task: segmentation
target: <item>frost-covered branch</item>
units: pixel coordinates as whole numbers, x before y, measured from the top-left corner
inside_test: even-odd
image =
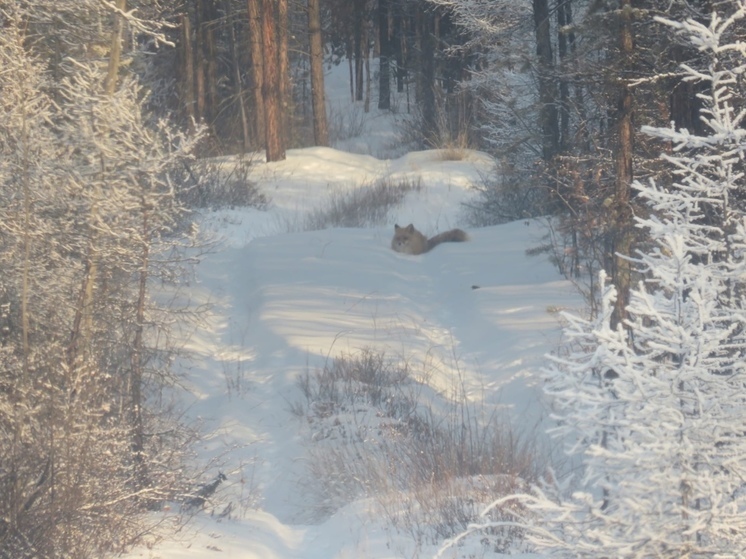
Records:
[[[626,326],[610,327],[616,295],[612,286],[605,287],[599,315],[591,321],[567,314],[567,351],[561,356],[552,356],[546,371],[545,391],[553,406],[554,435],[564,442],[571,457],[583,465],[579,478],[559,480],[551,477],[528,496],[521,496],[527,539],[548,556],[568,558],[726,557],[734,559],[746,555],[746,403],[746,279],[746,211],[742,199],[746,135],[742,125],[746,108],[740,89],[746,56],[740,37],[746,16],[746,1],[733,1],[719,5],[731,7],[728,15],[713,14],[709,22],[662,20],[702,53],[703,66],[682,65],[681,71],[687,81],[704,82],[701,116],[705,131],[700,135],[672,128],[645,128],[646,133],[667,143],[672,149],[662,156],[674,173],[671,184],[636,182],[637,196],[649,206],[649,215],[637,217],[636,225],[647,232],[651,243],[632,260],[643,279],[631,292]]]

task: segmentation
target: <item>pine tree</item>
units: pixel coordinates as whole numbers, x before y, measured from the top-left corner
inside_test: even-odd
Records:
[[[525,500],[535,527],[528,532],[533,542],[552,556],[597,558],[690,557],[742,557],[746,551],[746,417],[743,412],[746,407],[746,307],[743,296],[743,279],[746,275],[746,231],[743,214],[736,204],[746,143],[742,109],[735,107],[740,77],[746,65],[746,46],[736,39],[746,17],[746,2],[739,0],[728,3],[733,13],[723,19],[713,14],[708,26],[691,19],[684,22],[664,21],[704,55],[709,65],[701,70],[682,66],[685,79],[706,84],[701,115],[707,133],[698,137],[686,130],[648,128],[643,131],[672,143],[673,153],[662,156],[673,167],[675,180],[672,185],[634,183],[640,198],[646,202],[652,213],[635,221],[650,234],[651,245],[631,262],[645,278],[630,294],[626,324],[617,324],[613,317],[616,294],[614,287],[606,288],[599,317],[591,323],[571,316],[566,332],[573,344],[569,355],[553,360],[546,389],[556,408],[557,434],[572,442],[571,454],[582,459],[583,476],[574,482],[550,483]]]

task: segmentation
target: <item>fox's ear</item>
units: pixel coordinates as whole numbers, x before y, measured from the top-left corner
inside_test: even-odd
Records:
[[[406,229],[407,229],[408,232],[412,233],[414,230],[414,226],[413,224],[409,224]]]
[[[397,231],[402,228],[397,224],[395,224],[395,231]]]

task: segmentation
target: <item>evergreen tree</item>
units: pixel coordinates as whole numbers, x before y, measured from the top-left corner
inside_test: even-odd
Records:
[[[673,153],[662,156],[674,169],[675,182],[671,185],[634,183],[640,197],[650,207],[652,215],[635,221],[650,234],[653,243],[632,262],[645,279],[631,292],[625,324],[618,324],[612,317],[617,293],[612,286],[605,291],[599,317],[591,323],[571,316],[566,332],[573,344],[568,356],[553,359],[547,386],[559,423],[557,434],[573,442],[570,453],[583,461],[583,476],[575,483],[549,484],[524,501],[535,516],[529,538],[552,556],[597,558],[690,557],[742,557],[746,551],[746,415],[746,364],[746,308],[743,297],[743,279],[746,275],[746,231],[743,214],[734,203],[743,174],[740,168],[746,147],[743,109],[736,107],[738,83],[746,65],[746,47],[737,39],[746,17],[746,2],[737,0],[728,3],[732,13],[722,20],[716,13],[707,25],[691,19],[684,22],[665,21],[702,53],[709,64],[703,70],[682,66],[686,80],[704,82],[707,91],[700,95],[705,133],[699,137],[686,130],[648,128],[643,131],[672,143]]]

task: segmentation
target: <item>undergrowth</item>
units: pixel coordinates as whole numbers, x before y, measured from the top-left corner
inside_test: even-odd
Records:
[[[215,209],[241,207],[254,207],[261,210],[266,208],[270,200],[261,192],[256,183],[249,179],[252,160],[245,158],[239,158],[233,163],[221,162],[215,159],[199,159],[184,166],[184,176],[180,183],[184,185],[179,193],[181,200],[190,208],[204,208]]]
[[[466,215],[469,225],[476,227],[482,227],[501,224],[523,219],[528,219],[546,215],[549,211],[548,191],[545,185],[536,182],[534,178],[512,170],[505,163],[500,169],[489,175],[483,176],[481,182],[473,186],[478,195],[474,201],[466,206]]]
[[[303,225],[303,230],[317,230],[335,227],[368,227],[380,225],[385,221],[390,210],[399,205],[408,193],[421,190],[421,181],[406,179],[394,180],[388,178],[345,192],[335,192],[324,207],[310,212],[305,218]]]
[[[363,136],[367,132],[368,126],[368,116],[359,105],[355,104],[346,112],[335,109],[333,105],[329,104],[327,108],[327,117],[330,141],[332,145],[342,141]]]
[[[315,494],[318,514],[328,514],[361,497],[374,497],[392,528],[412,537],[418,545],[438,543],[461,532],[478,519],[484,507],[498,497],[525,491],[528,485],[537,481],[545,466],[544,461],[531,439],[520,435],[511,425],[481,405],[468,402],[462,389],[456,390],[452,399],[435,396],[428,387],[415,381],[407,364],[389,359],[382,353],[367,349],[355,354],[343,355],[329,362],[323,369],[306,372],[297,382],[304,399],[294,405],[293,410],[309,426],[309,490]],[[484,536],[483,544],[493,551],[506,552],[521,547],[522,535],[518,528],[495,528]],[[492,512],[490,521],[514,520],[517,505],[513,504]]]

